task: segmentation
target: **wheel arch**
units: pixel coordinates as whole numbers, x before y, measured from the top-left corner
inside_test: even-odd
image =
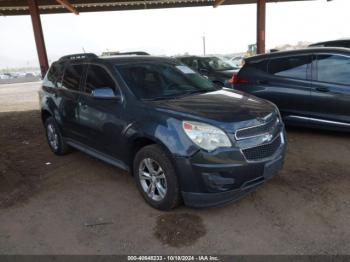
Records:
[[[128,164],[130,168],[132,176],[133,174],[133,164],[136,154],[143,148],[149,145],[156,145],[160,146],[169,157],[173,163],[172,156],[171,158],[172,155],[170,151],[163,142],[155,138],[150,137],[143,135],[145,136],[140,136],[136,137],[131,141],[130,146],[130,151],[128,157]]]
[[[41,118],[43,125],[48,118],[53,116],[50,111],[46,109],[42,109],[41,112]]]

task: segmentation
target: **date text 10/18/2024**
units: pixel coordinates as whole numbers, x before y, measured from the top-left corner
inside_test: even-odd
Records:
[[[220,261],[220,259],[216,256],[199,255],[197,256],[128,256],[127,259],[129,261]]]

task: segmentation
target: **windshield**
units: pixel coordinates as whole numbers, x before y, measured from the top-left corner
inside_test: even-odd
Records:
[[[237,69],[233,67],[233,66],[226,62],[222,59],[218,57],[205,57],[207,58],[203,58],[203,60],[202,60],[205,65],[213,70],[218,71],[230,70],[235,69]]]
[[[203,93],[217,90],[218,89],[214,84],[185,65],[176,65],[168,63],[143,62],[141,63],[126,64],[114,65],[128,86],[139,99],[147,100],[170,99],[197,93]]]

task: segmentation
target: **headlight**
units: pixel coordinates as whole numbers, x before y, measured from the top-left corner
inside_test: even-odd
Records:
[[[184,121],[182,125],[184,130],[187,135],[195,144],[204,149],[208,151],[212,151],[220,147],[230,147],[232,146],[230,141],[226,134],[220,129],[210,125],[204,123],[188,121]]]

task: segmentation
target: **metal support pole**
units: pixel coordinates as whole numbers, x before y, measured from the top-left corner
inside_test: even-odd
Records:
[[[206,39],[205,35],[202,36],[203,44],[203,54],[205,57],[206,53]]]
[[[265,53],[265,39],[266,31],[265,33],[266,25],[266,0],[257,0],[257,52],[258,54],[262,54]]]
[[[45,44],[42,27],[40,17],[37,1],[38,0],[27,0],[32,21],[33,28],[36,45],[40,67],[42,77],[44,77],[49,67],[46,49]]]

